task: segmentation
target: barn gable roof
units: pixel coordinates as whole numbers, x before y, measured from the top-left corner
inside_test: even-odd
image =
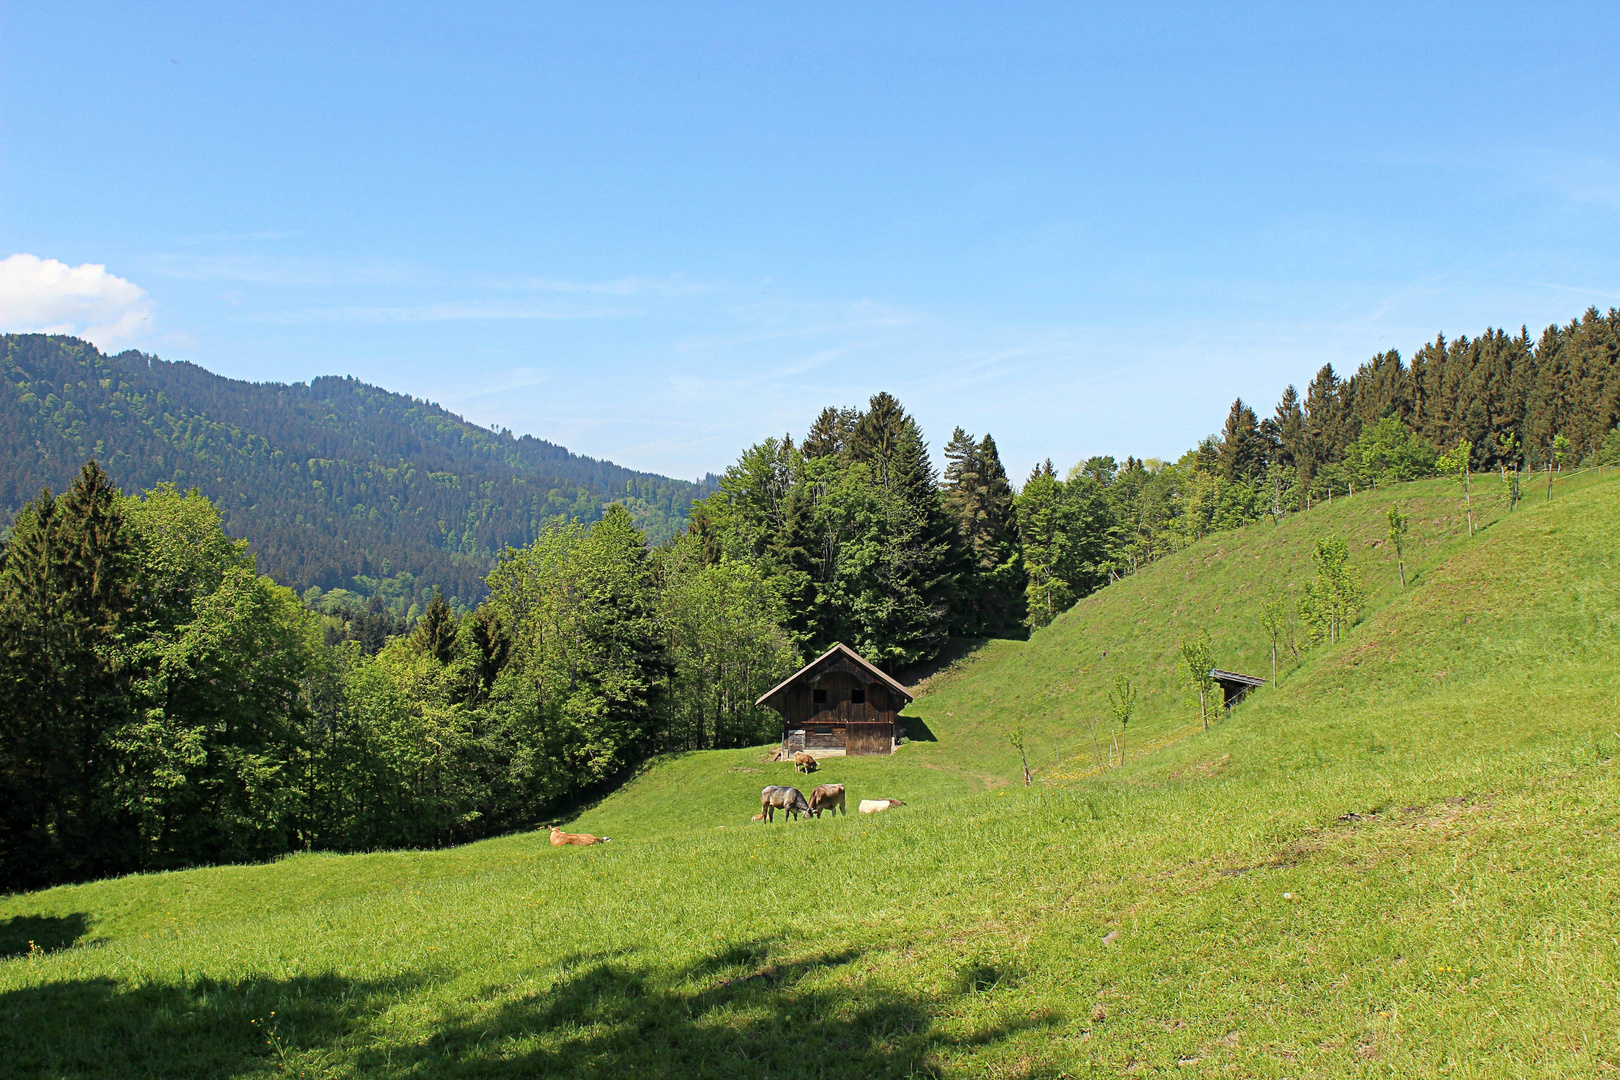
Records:
[[[915,699],[902,684],[866,660],[852,649],[840,643],[835,643],[831,648],[755,700],[756,706],[763,705],[771,698],[799,679],[812,673],[831,659],[837,658],[849,661],[874,680],[882,683],[909,702]]]

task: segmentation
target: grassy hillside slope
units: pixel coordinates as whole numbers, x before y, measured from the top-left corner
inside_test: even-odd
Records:
[[[1416,486],[1393,497],[1430,500],[1423,573],[1411,589],[1386,591],[1342,646],[1319,651],[1207,733],[1187,731],[1189,711],[1158,667],[1184,625],[1209,624],[1224,665],[1259,671],[1253,597],[1268,581],[1302,581],[1304,542],[1330,526],[1369,540],[1381,532],[1377,497],[1211,541],[1098,594],[1027,645],[997,644],[940,682],[915,708],[938,736],[889,759],[834,762],[825,772],[913,804],[885,815],[762,827],[744,821],[768,769],[753,751],[687,756],[655,768],[580,819],[617,837],[607,848],[552,850],[541,836],[515,836],[447,852],[292,858],[273,866],[190,871],[59,889],[0,901],[0,1051],[14,1075],[605,1076],[1047,1076],[1132,1073],[1286,1076],[1585,1076],[1620,1067],[1619,933],[1620,750],[1620,486],[1605,478],[1572,483],[1549,505],[1531,504],[1466,540],[1449,521],[1450,492]],[[1146,684],[1138,745],[1166,744],[1100,776],[1085,777],[1076,751],[1030,790],[1016,784],[1002,732],[1011,718],[1061,742],[1098,702],[1113,660]],[[1370,576],[1383,551],[1356,545]]]
[[[828,759],[814,778],[794,778],[789,766],[764,764],[766,749],[671,756],[578,820],[579,827],[603,833],[681,831],[698,822],[745,823],[763,783],[845,782],[854,797],[887,797],[930,802],[983,792],[1018,780],[1021,765],[1006,736],[1022,726],[1036,778],[1073,778],[1097,771],[1097,749],[1110,753],[1108,693],[1117,674],[1129,675],[1140,692],[1125,748],[1130,756],[1149,753],[1201,731],[1197,703],[1186,687],[1179,642],[1207,629],[1218,666],[1264,677],[1271,675],[1270,643],[1261,618],[1265,599],[1274,592],[1286,597],[1291,612],[1315,571],[1311,559],[1316,538],[1334,533],[1350,541],[1351,557],[1368,592],[1367,618],[1401,598],[1398,569],[1387,539],[1387,509],[1398,504],[1410,519],[1405,558],[1410,588],[1423,588],[1428,570],[1468,540],[1467,516],[1460,488],[1452,481],[1428,481],[1362,494],[1284,520],[1212,536],[1085,599],[1027,642],[994,641],[931,681],[905,715],[922,721],[924,740],[909,743],[893,758]],[[1473,503],[1476,534],[1481,540],[1506,510],[1493,477],[1476,478]],[[1560,492],[1578,491],[1602,478],[1587,473],[1560,481]],[[1285,652],[1277,671],[1285,682],[1301,664]],[[1521,513],[1540,505],[1532,498]]]

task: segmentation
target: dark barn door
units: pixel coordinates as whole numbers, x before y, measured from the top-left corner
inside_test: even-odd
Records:
[[[848,725],[847,746],[846,753],[851,756],[862,755],[884,755],[892,753],[893,723],[859,723]]]

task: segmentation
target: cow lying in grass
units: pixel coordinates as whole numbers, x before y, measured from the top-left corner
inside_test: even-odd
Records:
[[[875,800],[862,800],[859,804],[859,812],[865,814],[881,812],[891,808],[905,805],[901,800],[893,799],[879,799]]]
[[[817,759],[812,755],[803,751],[794,753],[792,760],[797,770],[807,774],[814,771],[818,768]]]
[[[825,784],[815,787],[808,798],[809,812],[819,819],[823,810],[830,810],[836,815],[842,811],[847,817],[847,809],[845,803],[845,788],[843,784]]]
[[[592,834],[563,832],[554,825],[550,827],[550,843],[555,846],[563,846],[570,845],[587,846],[609,842],[611,838],[606,836],[598,837]]]
[[[810,807],[804,796],[797,788],[772,785],[761,789],[761,812],[766,822],[774,821],[774,810],[783,809],[793,819],[810,812]]]

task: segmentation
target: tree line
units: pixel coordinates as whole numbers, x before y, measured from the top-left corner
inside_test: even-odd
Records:
[[[612,505],[597,522],[551,524],[529,546],[507,549],[489,575],[484,603],[459,615],[437,590],[409,630],[387,612],[323,614],[259,571],[245,542],[228,536],[220,510],[203,494],[166,484],[128,497],[91,461],[61,496],[45,490],[18,512],[0,555],[0,890],[202,863],[253,861],[307,849],[355,850],[461,842],[533,824],[554,808],[613,781],[652,751],[759,743],[773,734],[772,717],[753,707],[754,698],[798,665],[781,596],[747,563],[705,564],[688,537],[652,549],[626,508]]]

